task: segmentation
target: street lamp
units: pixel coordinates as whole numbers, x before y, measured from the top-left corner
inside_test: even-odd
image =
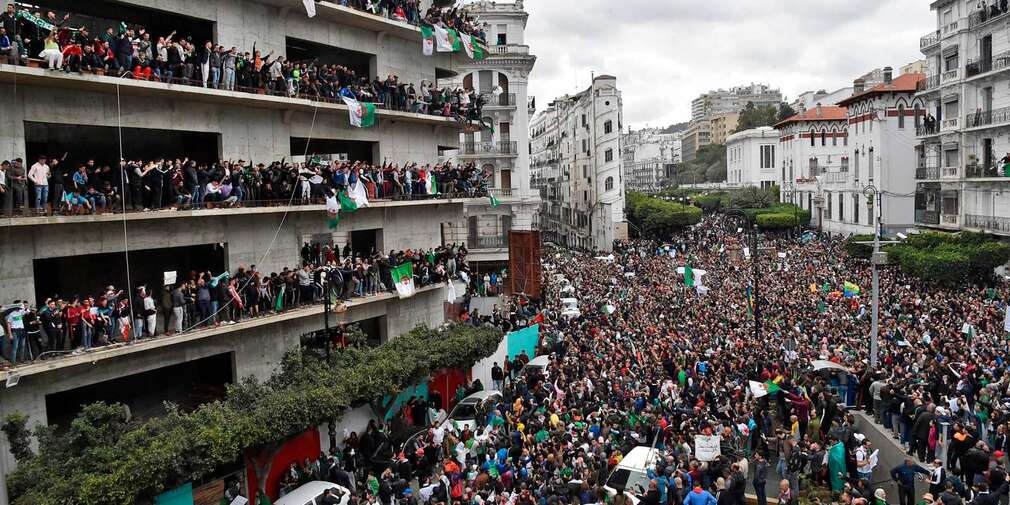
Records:
[[[759,293],[760,277],[760,273],[758,259],[758,231],[757,226],[747,214],[743,210],[737,209],[729,209],[725,212],[727,216],[735,217],[741,220],[745,223],[744,229],[749,230],[750,234],[750,243],[752,270],[752,292],[754,299],[754,306],[753,310],[754,322],[754,331],[755,341],[760,341],[761,336],[761,314],[760,316],[761,305]]]

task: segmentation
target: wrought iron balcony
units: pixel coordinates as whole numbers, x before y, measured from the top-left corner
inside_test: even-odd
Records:
[[[939,225],[940,221],[940,213],[936,211],[925,210],[921,209],[915,209],[915,221],[917,224],[934,225]]]
[[[965,214],[964,227],[973,228],[996,232],[1006,233],[1010,233],[1010,217],[996,216],[988,216],[972,214]]]
[[[939,44],[941,36],[940,30],[935,30],[935,31],[928,33],[920,38],[920,50],[924,50],[932,47]]]
[[[987,8],[985,7],[976,11],[969,15],[968,20],[969,29],[972,29],[992,21],[1005,18],[1009,10],[1000,9],[995,4]]]
[[[978,163],[971,163],[966,166],[965,177],[969,179],[978,178],[1001,178],[1005,177],[1005,171],[995,163],[990,166],[986,166]],[[1006,179],[1010,182],[1010,177]]]
[[[965,78],[971,77],[1005,69],[1010,67],[1010,51],[1005,51],[986,59],[980,59],[976,61],[970,61],[965,68]]]
[[[938,74],[926,76],[926,79],[921,80],[917,82],[916,87],[916,91],[919,92],[926,91],[934,89],[938,87],[940,83],[940,75]]]
[[[935,167],[921,166],[921,165],[916,168],[915,177],[917,179],[929,180],[932,179],[939,179],[940,175],[940,171],[939,167]]]
[[[1010,124],[1010,106],[988,111],[981,111],[969,114],[966,117],[965,128],[971,128],[991,126],[997,126]]]

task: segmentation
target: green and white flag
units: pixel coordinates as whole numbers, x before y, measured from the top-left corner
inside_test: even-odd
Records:
[[[434,53],[435,39],[435,33],[432,27],[424,25],[421,26],[422,42],[422,53],[426,56],[430,56]]]
[[[688,265],[684,267],[684,285],[692,287],[695,285],[694,278],[694,273],[692,267]]]
[[[335,229],[339,223],[339,215],[340,205],[336,197],[332,196],[327,196],[326,203],[327,217],[327,223],[330,230]]]
[[[461,36],[463,47],[469,57],[474,60],[483,60],[485,56],[483,49],[479,44],[478,39],[473,35],[466,34]]]
[[[463,44],[459,33],[455,29],[448,29],[449,37],[449,41],[452,45],[452,49],[455,53],[463,50]]]
[[[341,191],[338,196],[340,204],[340,209],[344,211],[355,211],[358,207],[355,201],[348,195],[346,191]]]
[[[370,103],[363,103],[343,95],[342,99],[348,107],[350,116],[350,125],[357,127],[371,127],[375,125],[375,105]]]
[[[454,43],[449,31],[437,25],[433,27],[435,38],[435,47],[437,52],[454,52]]]
[[[392,269],[391,273],[398,294],[401,299],[413,296],[415,290],[413,276],[413,268],[411,262],[407,262]]]

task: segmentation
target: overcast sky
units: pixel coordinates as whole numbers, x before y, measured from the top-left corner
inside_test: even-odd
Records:
[[[710,89],[759,82],[780,88],[790,100],[803,91],[851,86],[852,80],[872,69],[889,65],[896,68],[922,57],[918,50],[919,38],[935,27],[935,17],[924,0],[550,0],[527,0],[525,6],[530,15],[525,37],[537,59],[529,84],[529,96],[536,96],[539,111],[554,97],[584,89],[589,86],[591,71],[616,75],[623,98],[626,127],[662,126],[690,119],[690,100]]]

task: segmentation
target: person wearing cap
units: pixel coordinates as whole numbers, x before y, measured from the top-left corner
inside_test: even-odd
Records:
[[[877,488],[874,492],[874,505],[886,505],[888,504],[887,500],[886,493],[882,488]]]

